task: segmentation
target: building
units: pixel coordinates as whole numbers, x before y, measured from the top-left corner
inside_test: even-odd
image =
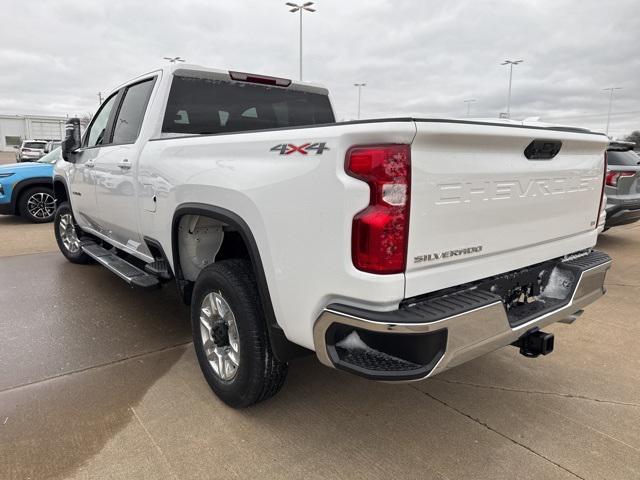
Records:
[[[61,140],[64,138],[66,117],[58,116],[28,115],[14,115],[0,114],[0,151],[13,151],[14,146],[19,146],[23,140],[29,139],[38,140]]]

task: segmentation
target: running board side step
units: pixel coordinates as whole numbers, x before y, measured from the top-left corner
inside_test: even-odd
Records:
[[[84,242],[81,248],[88,255],[131,285],[146,289],[152,289],[160,286],[160,282],[158,278],[138,268],[115,254],[113,250],[108,250],[93,242]]]

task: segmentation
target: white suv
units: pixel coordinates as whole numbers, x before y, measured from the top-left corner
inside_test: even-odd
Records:
[[[19,162],[31,161],[35,161],[42,157],[45,153],[48,142],[44,141],[30,140],[25,140],[17,150],[16,155],[16,161]]]

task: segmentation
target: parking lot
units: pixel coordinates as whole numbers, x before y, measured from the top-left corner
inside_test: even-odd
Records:
[[[326,368],[311,356],[293,364],[283,391],[272,400],[241,412],[226,407],[214,396],[201,376],[190,340],[187,308],[178,302],[173,288],[137,293],[98,265],[82,266],[69,264],[57,251],[50,224],[34,225],[14,217],[0,217],[0,336],[0,479],[116,478],[428,478],[635,479],[640,477],[640,364],[638,310],[640,224],[615,229],[602,236],[599,246],[615,259],[607,280],[608,295],[588,309],[574,325],[555,325],[556,352],[533,361],[520,356],[514,348],[504,348],[425,382],[400,385],[374,383]]]

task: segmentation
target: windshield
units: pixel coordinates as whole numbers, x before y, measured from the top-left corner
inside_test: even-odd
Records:
[[[23,146],[23,148],[36,149],[44,149],[47,143],[43,142],[25,142]]]
[[[608,165],[631,166],[636,166],[640,164],[640,157],[633,151],[607,151],[607,161]]]
[[[47,154],[41,158],[36,162],[41,163],[45,163],[52,164],[56,162],[60,159],[61,159],[61,147],[58,147]]]

